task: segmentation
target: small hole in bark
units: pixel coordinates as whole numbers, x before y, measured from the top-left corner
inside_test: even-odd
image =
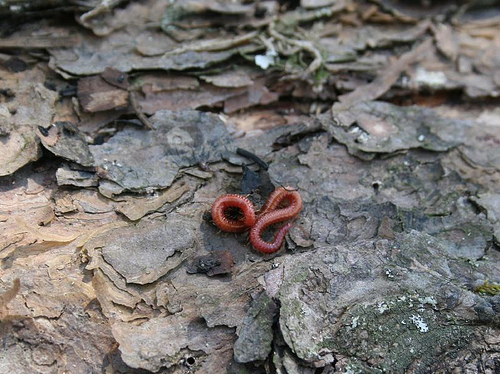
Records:
[[[374,188],[375,192],[378,192],[379,191],[382,185],[382,182],[378,181],[374,181],[372,184],[373,190]]]

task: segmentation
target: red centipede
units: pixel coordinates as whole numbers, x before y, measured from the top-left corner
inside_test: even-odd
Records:
[[[255,249],[264,253],[272,253],[277,251],[283,243],[285,236],[292,226],[291,221],[279,229],[272,242],[268,242],[262,239],[262,232],[271,225],[297,217],[302,208],[302,199],[299,193],[289,187],[280,187],[274,191],[256,216],[253,204],[244,196],[232,194],[219,197],[214,203],[212,207],[212,217],[214,222],[221,230],[231,232],[241,232],[250,227],[250,242]],[[237,208],[241,213],[243,217],[232,218],[228,216],[228,210]]]

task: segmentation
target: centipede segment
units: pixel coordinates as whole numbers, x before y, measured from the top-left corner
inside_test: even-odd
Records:
[[[277,251],[282,246],[285,236],[292,226],[291,221],[279,229],[272,242],[268,242],[262,239],[262,234],[265,229],[270,226],[277,223],[296,218],[302,209],[302,199],[299,193],[289,187],[280,187],[273,192],[261,210],[255,224],[250,231],[250,241],[254,248],[259,251],[265,253],[272,253]]]
[[[256,221],[255,209],[251,201],[247,198],[243,196],[235,194],[227,194],[219,197],[214,203],[211,210],[212,218],[217,227],[226,232],[241,232],[253,226]]]

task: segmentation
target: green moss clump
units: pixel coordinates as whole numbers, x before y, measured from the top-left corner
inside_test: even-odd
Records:
[[[492,283],[490,284],[488,280],[485,280],[483,285],[478,286],[473,291],[482,295],[489,295],[494,296],[500,294],[500,284],[496,284]]]

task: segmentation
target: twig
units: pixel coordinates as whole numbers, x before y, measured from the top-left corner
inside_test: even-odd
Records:
[[[129,100],[135,113],[139,119],[147,129],[152,130],[156,129],[155,128],[154,126],[144,114],[138,102],[134,92],[133,91],[129,91]]]
[[[237,45],[245,43],[253,39],[258,36],[258,31],[254,31],[232,39],[226,40],[216,39],[206,40],[201,42],[193,43],[187,45],[165,53],[164,57],[176,54],[178,54],[190,51],[200,52],[211,51],[219,51],[228,49],[233,47]]]
[[[89,11],[85,13],[80,17],[80,21],[84,24],[86,24],[93,18],[94,18],[99,15],[107,13],[112,9],[120,4],[123,0],[102,0],[98,5]]]
[[[256,163],[264,170],[268,170],[269,167],[267,163],[261,159],[256,155],[246,150],[241,148],[237,148],[236,153],[255,162]]]

